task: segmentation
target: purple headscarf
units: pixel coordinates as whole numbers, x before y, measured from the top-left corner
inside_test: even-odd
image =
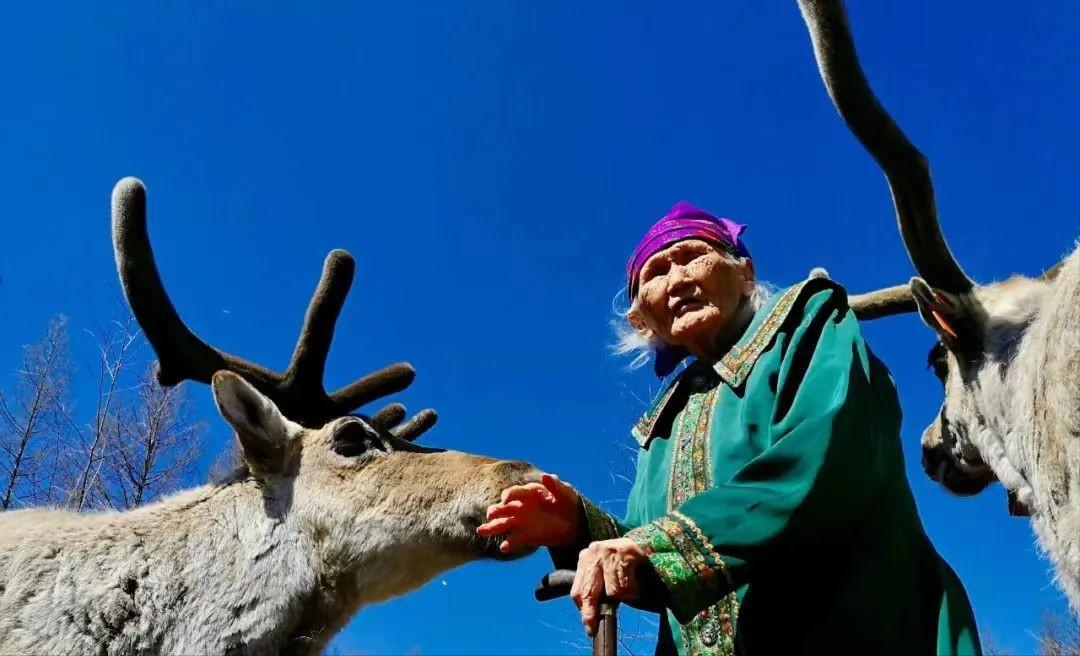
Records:
[[[739,238],[746,226],[712,214],[696,207],[685,201],[678,201],[668,213],[650,228],[635,249],[627,265],[627,293],[632,302],[637,292],[638,280],[642,267],[650,257],[677,242],[689,239],[700,239],[723,249],[736,256],[750,258],[750,253]],[[664,377],[671,373],[686,356],[687,352],[680,347],[664,347],[655,353],[654,369],[658,377]]]

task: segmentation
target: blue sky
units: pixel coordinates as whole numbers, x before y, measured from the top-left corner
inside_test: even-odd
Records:
[[[0,372],[13,371],[21,345],[38,339],[51,315],[69,315],[76,354],[89,358],[92,342],[80,332],[110,317],[117,292],[108,228],[108,192],[119,177],[137,175],[149,185],[151,233],[165,282],[186,321],[213,344],[274,367],[284,367],[325,252],[343,246],[358,258],[357,282],[343,314],[326,376],[329,388],[398,358],[412,361],[420,375],[402,401],[439,408],[443,418],[428,444],[530,460],[620,513],[634,457],[628,428],[657,387],[646,372],[628,373],[607,351],[612,301],[621,288],[624,260],[640,232],[680,198],[744,222],[760,276],[783,287],[821,264],[853,291],[905,281],[910,274],[882,177],[836,116],[822,89],[795,3],[694,2],[671,7],[639,3],[491,2],[468,3],[123,3],[29,3],[7,7],[0,25],[0,58],[9,63],[0,115],[0,185],[6,198],[0,254]],[[982,281],[1039,271],[1072,247],[1080,224],[1078,4],[1070,2],[972,4],[950,0],[936,3],[855,3],[851,17],[864,64],[881,98],[931,161],[944,229],[967,272]],[[903,437],[910,478],[928,533],[965,582],[983,630],[1008,650],[1031,651],[1042,610],[1064,611],[1025,520],[1008,517],[999,486],[972,500],[948,497],[923,476],[917,439],[940,402],[940,387],[923,366],[931,335],[911,316],[867,325],[867,338],[894,373],[905,406]],[[579,632],[568,603],[539,607],[530,590],[549,563],[540,555],[513,564],[475,563],[449,573],[407,597],[363,610],[334,643],[342,653],[568,653]],[[229,439],[204,387],[191,393],[211,427],[204,470]]]

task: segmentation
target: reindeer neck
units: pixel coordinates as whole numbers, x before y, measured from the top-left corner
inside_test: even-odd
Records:
[[[62,575],[80,580],[91,593],[79,600],[88,624],[99,622],[98,616],[110,615],[108,631],[131,640],[130,651],[139,654],[147,644],[154,653],[226,653],[236,649],[249,654],[308,653],[319,650],[329,635],[322,628],[344,622],[332,617],[310,618],[310,610],[321,586],[312,539],[300,530],[291,509],[291,490],[283,485],[264,487],[249,479],[223,486],[201,486],[127,513],[77,514],[53,511],[37,511],[38,530],[26,540],[53,549],[79,571]],[[90,633],[102,630],[89,626],[72,628]],[[98,611],[115,607],[123,615]],[[52,576],[60,581],[59,567]],[[323,601],[318,607],[333,607]]]
[[[212,580],[219,596],[197,602],[229,615],[228,635],[244,646],[243,653],[304,654],[317,653],[349,616],[336,617],[338,586],[327,586],[321,575],[315,538],[301,527],[293,508],[291,479],[265,485],[249,479],[225,486],[200,488],[165,502],[164,514],[170,516],[176,533],[185,534],[190,554],[203,554],[204,570],[194,573],[197,580]]]
[[[1038,418],[1040,404],[1038,400],[1046,381],[1042,379],[1047,355],[1047,317],[1053,310],[1046,305],[1052,299],[1048,285],[1031,279],[1014,277],[985,290],[983,302],[988,314],[986,337],[989,356],[977,373],[973,389],[983,431],[972,438],[1003,484],[1027,504],[1031,494],[1031,457],[1030,448],[1044,424]]]

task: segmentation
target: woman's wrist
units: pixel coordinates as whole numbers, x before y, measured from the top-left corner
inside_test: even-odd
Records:
[[[554,536],[551,546],[561,548],[574,547],[582,542],[587,525],[587,519],[581,497],[574,490],[573,495],[573,504],[566,516],[567,524],[564,531]]]

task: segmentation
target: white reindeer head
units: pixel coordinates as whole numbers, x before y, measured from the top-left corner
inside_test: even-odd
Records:
[[[1015,361],[1020,343],[1041,305],[1046,289],[1046,282],[1020,277],[1014,277],[1001,283],[976,287],[970,293],[959,295],[933,288],[920,278],[913,278],[910,287],[921,318],[939,337],[928,356],[928,366],[941,381],[945,395],[939,414],[922,434],[923,468],[929,476],[957,495],[977,494],[997,478],[982,453],[1001,443],[1000,436],[1010,428],[1002,410],[1009,407],[1008,373]],[[988,408],[1003,409],[996,413]]]

